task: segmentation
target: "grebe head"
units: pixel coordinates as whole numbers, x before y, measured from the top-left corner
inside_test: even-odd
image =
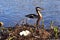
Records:
[[[36,7],[36,11],[39,11],[44,10],[42,8],[38,7]]]

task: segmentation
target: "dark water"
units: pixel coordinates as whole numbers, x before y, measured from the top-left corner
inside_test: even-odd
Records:
[[[36,14],[35,7],[39,6],[40,7],[44,8],[44,10],[42,10],[43,20],[44,18],[45,25],[49,25],[49,24],[51,20],[55,21],[55,25],[59,25],[60,23],[60,0],[0,0],[0,21],[4,22],[4,26],[6,27],[10,26],[14,26],[17,22],[20,22],[18,21],[24,18],[25,18],[26,13],[27,14],[31,14],[29,13],[34,14]],[[28,22],[33,23],[34,23],[34,20],[31,20]]]

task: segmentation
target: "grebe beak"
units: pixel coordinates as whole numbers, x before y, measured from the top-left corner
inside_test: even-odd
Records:
[[[36,10],[39,11],[44,10],[44,9],[40,7],[36,7]]]
[[[45,9],[43,9],[43,8],[39,8],[40,11]]]

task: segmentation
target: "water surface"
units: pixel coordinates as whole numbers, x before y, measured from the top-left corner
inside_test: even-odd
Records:
[[[18,21],[22,19],[25,18],[26,13],[27,14],[36,14],[35,7],[39,6],[40,7],[44,8],[44,10],[42,10],[43,20],[44,18],[45,25],[49,25],[49,24],[51,20],[55,21],[55,24],[58,25],[60,24],[60,0],[0,0],[0,21],[4,22],[4,26],[6,27],[11,26],[13,27],[17,22],[20,22]],[[28,22],[33,23],[34,23],[34,20],[31,20]]]

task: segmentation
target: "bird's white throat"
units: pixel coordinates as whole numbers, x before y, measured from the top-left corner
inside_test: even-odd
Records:
[[[40,11],[38,11],[38,16],[39,14],[41,18],[42,16],[42,15]]]

